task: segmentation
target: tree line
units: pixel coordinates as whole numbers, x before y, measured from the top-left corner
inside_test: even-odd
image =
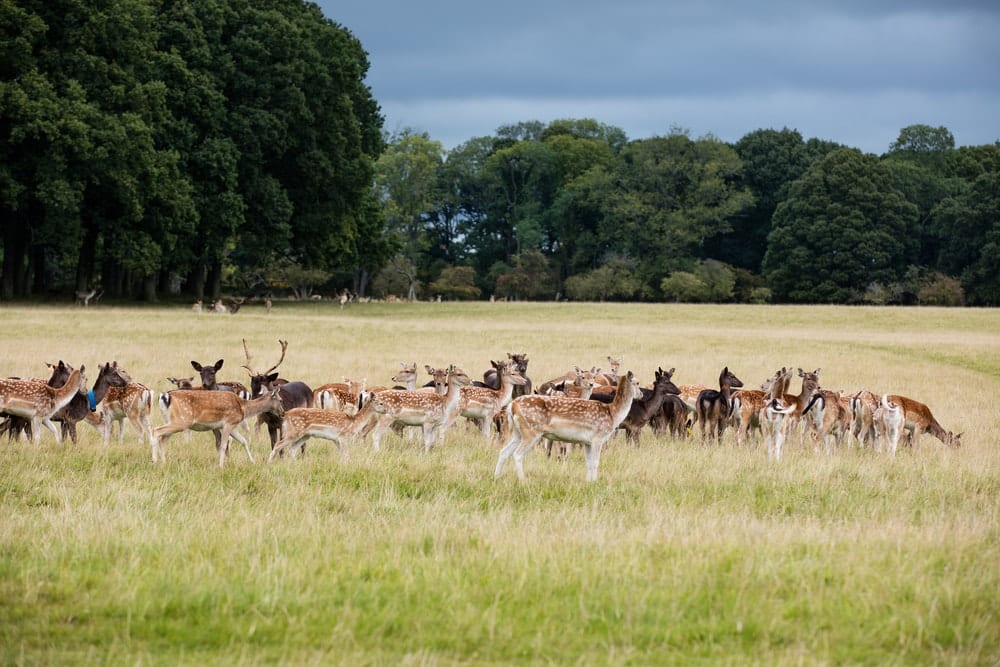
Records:
[[[946,127],[906,126],[881,157],[786,129],[756,129],[732,144],[673,128],[664,135],[632,140],[620,129],[592,119],[518,122],[445,151],[439,141],[411,129],[387,136],[380,109],[365,81],[369,56],[354,36],[309,2],[257,3],[245,0],[101,0],[90,2],[0,0],[0,241],[3,251],[0,299],[33,298],[98,287],[111,297],[153,300],[175,294],[201,299],[284,291],[307,297],[312,291],[406,298],[868,303],[996,305],[1000,297],[1000,144],[958,148]]]

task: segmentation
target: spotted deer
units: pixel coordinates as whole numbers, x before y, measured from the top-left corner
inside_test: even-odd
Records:
[[[165,462],[165,443],[171,435],[184,431],[216,431],[219,466],[223,467],[228,453],[230,438],[234,438],[242,444],[250,461],[255,462],[247,440],[234,429],[252,416],[270,412],[282,416],[284,409],[276,387],[259,397],[251,400],[243,399],[233,392],[193,390],[173,390],[168,397],[168,423],[153,430],[152,446],[152,459],[154,463]]]
[[[32,438],[35,443],[40,442],[41,427],[44,426],[54,433],[57,443],[62,441],[62,434],[52,421],[52,417],[67,405],[78,395],[86,395],[87,391],[86,384],[85,367],[81,365],[80,369],[73,369],[62,387],[55,388],[39,381],[4,378],[0,380],[0,412],[26,419],[30,422]]]
[[[765,405],[765,399],[775,388],[776,383],[781,384],[776,389],[778,396],[786,392],[792,376],[792,369],[783,367],[763,382],[760,389],[741,389],[735,392],[733,401],[734,407],[734,414],[738,415],[737,444],[744,445],[752,429],[761,430],[760,414]]]
[[[115,425],[118,424],[119,444],[124,440],[124,420],[127,418],[139,436],[140,445],[152,441],[152,429],[149,419],[152,400],[152,390],[141,383],[131,382],[123,387],[110,387],[102,402],[98,405],[105,446],[109,445]]]
[[[588,482],[597,480],[601,450],[628,414],[633,401],[641,396],[641,390],[632,372],[628,371],[619,381],[614,401],[608,404],[590,400],[532,395],[515,398],[507,408],[508,413],[505,439],[495,469],[495,478],[499,478],[507,459],[513,455],[518,478],[523,481],[526,477],[523,466],[524,458],[543,437],[584,445]]]
[[[488,388],[469,385],[461,387],[458,410],[452,422],[460,415],[478,423],[488,444],[491,440],[495,416],[503,410],[512,400],[515,387],[525,385],[527,380],[518,374],[515,363],[509,359],[505,361],[491,361],[500,379],[500,389],[496,390]],[[444,426],[445,430],[450,427],[450,422]]]
[[[321,386],[313,391],[313,404],[317,408],[340,411],[352,414],[358,411],[360,398],[366,387],[366,379],[354,380],[345,377],[342,383],[329,383]]]
[[[356,439],[375,415],[375,404],[368,396],[363,396],[361,410],[351,413],[322,408],[295,408],[285,412],[282,425],[282,437],[270,453],[269,462],[283,455],[286,450],[290,451],[291,458],[295,458],[303,449],[304,443],[310,438],[328,439],[336,444],[343,460],[347,458],[348,444]]]
[[[381,439],[387,429],[396,423],[408,426],[420,426],[423,433],[425,451],[429,451],[434,443],[435,433],[441,443],[444,439],[444,426],[452,421],[457,413],[461,394],[461,388],[470,384],[472,380],[461,370],[453,365],[446,368],[447,393],[443,395],[433,392],[414,390],[388,390],[374,393],[371,398],[377,416],[362,435],[372,434],[373,449],[379,450]]]

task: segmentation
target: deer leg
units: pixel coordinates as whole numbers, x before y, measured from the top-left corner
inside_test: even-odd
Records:
[[[516,421],[511,417],[508,429],[507,441],[502,445],[495,471],[494,477],[497,478],[501,475],[506,460],[514,453],[521,441],[521,434],[520,429],[516,426]]]
[[[540,433],[536,433],[529,431],[528,438],[522,433],[520,442],[513,455],[518,478],[522,481],[526,481],[526,476],[523,466],[524,459],[534,446],[538,443],[542,436]]]
[[[236,428],[233,428],[230,433],[231,438],[235,438],[239,442],[242,444],[247,454],[248,458],[251,463],[255,463],[247,440],[240,434]],[[228,450],[228,442],[227,444],[227,452]]]

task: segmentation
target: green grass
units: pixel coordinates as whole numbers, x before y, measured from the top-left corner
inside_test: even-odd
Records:
[[[656,366],[677,367],[676,381],[711,384],[726,364],[751,387],[783,364],[820,369],[824,387],[899,392],[928,403],[945,428],[966,432],[961,450],[947,450],[930,436],[892,462],[867,451],[844,450],[828,457],[791,442],[780,465],[769,464],[761,447],[737,448],[729,435],[721,448],[645,436],[638,450],[616,439],[603,454],[598,482],[587,485],[579,451],[561,463],[536,450],[526,459],[527,483],[517,483],[512,468],[494,482],[495,451],[462,426],[431,452],[390,435],[379,453],[357,445],[344,463],[329,442],[311,440],[303,460],[250,464],[238,446],[220,471],[209,435],[176,436],[167,443],[167,464],[155,466],[132,432],[106,450],[94,430],[81,424],[81,443],[57,445],[46,431],[40,445],[0,443],[0,661],[4,664],[346,664],[761,664],[979,665],[1000,663],[1000,466],[997,458],[1000,312],[981,310],[541,304],[298,305],[281,303],[269,315],[249,306],[235,317],[192,316],[185,308],[99,308],[0,307],[0,374],[45,375],[44,360],[95,365],[116,358],[138,380],[165,391],[167,376],[191,375],[189,361],[227,360],[219,379],[242,379],[242,337],[261,366],[278,360],[278,337],[291,342],[281,374],[317,385],[349,376],[384,385],[402,360],[437,366],[455,362],[475,376],[507,352],[529,352],[531,376],[539,383],[575,365],[599,365],[612,354],[649,381]],[[252,443],[259,461],[269,449],[263,432]]]

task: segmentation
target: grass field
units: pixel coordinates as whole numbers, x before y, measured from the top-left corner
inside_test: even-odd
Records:
[[[266,464],[266,433],[254,438],[255,465],[236,447],[221,470],[209,435],[175,436],[167,444],[167,463],[156,467],[132,431],[106,449],[95,430],[82,424],[80,444],[57,444],[46,430],[40,444],[0,442],[0,664],[61,665],[391,665],[1000,664],[1000,410],[1000,310],[561,304],[280,304],[269,314],[249,304],[236,316],[196,316],[183,306],[153,308],[0,306],[0,375],[46,376],[46,361],[86,365],[92,379],[99,363],[114,359],[156,392],[168,389],[167,376],[192,376],[190,361],[226,360],[219,379],[244,380],[242,337],[261,367],[278,361],[278,338],[290,341],[281,376],[317,385],[347,376],[385,385],[401,362],[461,366],[476,376],[508,352],[527,352],[536,384],[573,367],[599,365],[611,354],[649,383],[657,366],[676,367],[675,382],[713,384],[725,364],[751,387],[783,365],[820,370],[824,388],[901,393],[928,404],[944,428],[964,433],[961,449],[947,449],[929,435],[891,461],[868,450],[846,449],[828,457],[791,441],[780,464],[769,463],[761,446],[736,447],[730,431],[721,447],[644,436],[639,450],[613,439],[602,458],[598,482],[587,484],[581,452],[560,463],[537,450],[526,459],[528,483],[518,483],[511,465],[495,482],[496,451],[462,426],[433,451],[389,435],[378,453],[361,443],[341,462],[331,442],[312,440],[305,459]]]

